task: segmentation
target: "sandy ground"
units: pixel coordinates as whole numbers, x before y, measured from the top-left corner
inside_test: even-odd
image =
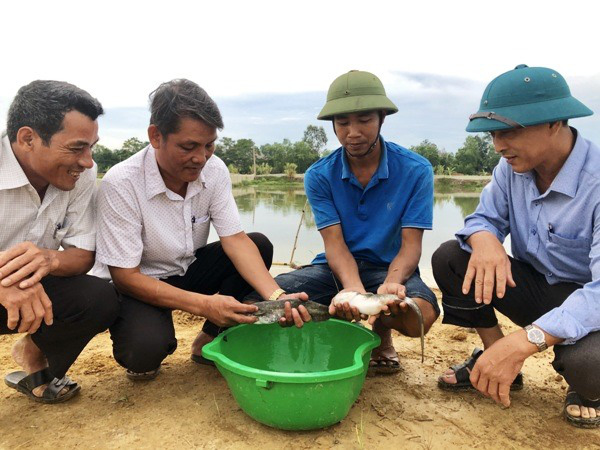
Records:
[[[401,359],[402,371],[396,375],[368,377],[361,394],[348,415],[342,422],[326,429],[308,432],[284,432],[259,424],[244,414],[233,399],[225,382],[216,369],[197,365],[189,361],[189,347],[201,324],[199,319],[177,312],[176,325],[180,348],[164,362],[162,374],[154,381],[143,384],[130,382],[111,356],[111,342],[107,333],[97,336],[85,350],[69,374],[83,386],[81,396],[66,404],[46,406],[34,403],[4,385],[0,386],[0,448],[205,448],[212,449],[235,448],[424,448],[429,449],[465,447],[490,448],[600,448],[600,431],[575,429],[560,417],[567,383],[551,369],[552,351],[529,358],[524,368],[526,386],[522,391],[512,394],[513,405],[506,409],[475,393],[447,393],[436,388],[436,378],[449,364],[463,360],[477,343],[476,335],[436,322],[426,340],[426,361],[420,364],[418,340],[395,335],[395,345]],[[16,368],[8,354],[16,336],[0,336],[0,363],[3,373]]]

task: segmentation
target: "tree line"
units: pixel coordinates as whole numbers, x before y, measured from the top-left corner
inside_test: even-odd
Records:
[[[304,132],[302,140],[295,142],[285,139],[281,142],[257,146],[252,139],[240,139],[236,140],[226,137],[220,139],[215,152],[227,165],[231,173],[256,174],[286,173],[290,177],[297,173],[304,173],[311,164],[330,153],[326,148],[328,140],[324,128],[320,126],[309,125]],[[428,159],[432,165],[436,174],[441,175],[461,174],[472,175],[490,174],[501,157],[496,154],[489,134],[469,135],[461,147],[454,153],[445,151],[429,140],[425,140],[409,149]],[[94,150],[94,157],[100,173],[104,173],[112,166],[124,160],[146,147],[148,143],[135,138],[130,138],[125,141],[120,149],[110,149],[102,145],[95,145]]]

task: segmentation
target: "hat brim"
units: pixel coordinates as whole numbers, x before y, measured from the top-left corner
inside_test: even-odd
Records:
[[[335,115],[349,114],[375,110],[385,110],[388,115],[395,114],[398,110],[395,104],[385,96],[381,95],[362,95],[332,100],[327,102],[317,117],[320,120],[332,120]]]
[[[482,109],[478,112],[493,112],[498,115],[506,117],[525,126],[529,126],[581,117],[589,116],[593,114],[591,110],[578,100],[573,97],[566,97],[546,101],[492,109]],[[467,132],[486,132],[512,128],[510,125],[493,119],[481,118],[477,118],[470,121],[466,129]]]

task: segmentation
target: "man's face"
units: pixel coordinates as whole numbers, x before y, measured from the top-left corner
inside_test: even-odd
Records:
[[[369,111],[369,112],[346,114],[348,115],[335,115],[334,122],[336,134],[341,144],[351,156],[357,156],[365,153],[377,138],[379,132],[380,118],[378,111]]]
[[[217,129],[202,121],[191,118],[184,118],[180,120],[179,131],[163,136],[153,124],[149,128],[149,135],[152,145],[156,150],[156,159],[166,184],[172,182],[176,184],[181,182],[188,183],[197,180],[206,162],[213,154],[215,150],[215,142],[217,138]]]
[[[62,125],[62,129],[52,136],[48,145],[45,145],[40,137],[34,132],[32,151],[34,156],[30,159],[31,165],[27,174],[34,179],[30,180],[35,187],[44,187],[50,184],[63,191],[69,191],[73,189],[82,172],[93,167],[92,148],[98,140],[98,122],[77,111],[71,111],[65,114]]]
[[[501,154],[511,166],[514,172],[520,173],[524,173],[535,169],[546,163],[549,158],[549,151],[552,147],[552,139],[555,134],[556,128],[561,126],[560,122],[551,126],[547,123],[518,129],[501,130],[490,132],[496,152]]]

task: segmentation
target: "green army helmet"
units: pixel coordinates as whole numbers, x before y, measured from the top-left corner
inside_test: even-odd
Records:
[[[514,69],[500,75],[490,82],[486,88],[481,99],[479,111],[469,117],[470,121],[466,129],[469,132],[484,132],[514,128],[519,128],[592,115],[592,111],[572,96],[569,88],[564,78],[557,72],[551,69],[542,67],[530,67],[521,63]]]
[[[328,90],[327,101],[318,116],[318,120],[332,120],[335,115],[356,113],[360,112],[376,110],[384,110],[388,115],[396,113],[398,109],[394,104],[387,96],[383,85],[377,76],[368,72],[355,70],[351,70],[335,79]]]

